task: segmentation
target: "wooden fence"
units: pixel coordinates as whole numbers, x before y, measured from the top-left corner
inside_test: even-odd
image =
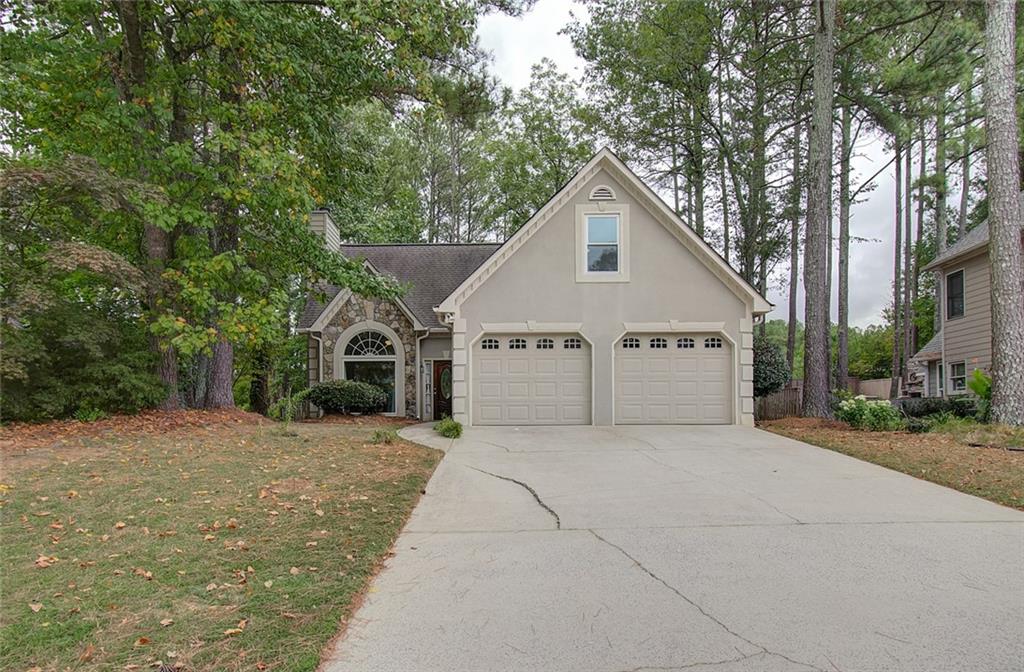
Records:
[[[758,420],[772,420],[786,417],[799,416],[801,411],[802,393],[801,387],[788,387],[765,397],[756,398],[755,417]]]

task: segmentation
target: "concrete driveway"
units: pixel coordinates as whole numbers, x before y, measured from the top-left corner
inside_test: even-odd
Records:
[[[860,461],[754,429],[736,427],[496,428],[467,430],[463,439],[450,443],[421,425],[405,431],[410,439],[448,451],[383,572],[325,666],[326,670],[569,671],[714,670],[718,672],[939,670],[983,672],[1024,669],[1024,514]]]

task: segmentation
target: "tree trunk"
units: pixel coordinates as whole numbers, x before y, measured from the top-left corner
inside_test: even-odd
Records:
[[[831,413],[829,398],[829,363],[827,333],[829,318],[829,297],[825,275],[829,263],[828,218],[831,207],[830,180],[832,160],[832,117],[835,47],[833,41],[836,7],[836,0],[819,0],[815,5],[815,11],[812,131],[809,140],[809,178],[804,263],[805,311],[803,414],[810,417],[828,417]]]
[[[902,373],[905,385],[909,372],[909,359],[913,356],[912,341],[913,317],[911,300],[912,278],[912,228],[913,224],[912,209],[913,185],[912,165],[913,161],[912,153],[913,145],[912,140],[908,145],[905,155],[904,226],[903,273],[904,280],[903,291],[903,347],[904,357]]]
[[[919,296],[920,282],[920,250],[916,247],[922,239],[924,230],[924,200],[925,196],[924,179],[927,172],[927,146],[924,122],[922,121],[919,126],[920,147],[919,164],[919,173],[917,195],[917,221],[914,239],[915,247],[913,258],[913,270],[912,305],[916,307]],[[912,334],[911,351],[916,353],[919,347],[919,331],[916,324],[912,326]]]
[[[790,260],[788,298],[787,348],[786,353],[789,372],[792,378],[794,374],[797,327],[797,295],[799,276],[799,249],[800,209],[802,188],[801,167],[802,158],[801,139],[801,124],[796,124],[794,128],[793,149],[792,183],[790,193]]]
[[[947,248],[947,194],[945,109],[946,101],[945,94],[941,93],[937,101],[935,175],[936,173],[935,213],[937,244],[939,254]]]
[[[967,231],[967,220],[970,196],[971,162],[970,153],[971,149],[970,132],[970,121],[971,115],[973,78],[969,78],[964,96],[964,118],[962,150],[963,154],[962,165],[962,183],[959,206],[958,229],[958,239],[963,237]]]
[[[270,374],[271,360],[267,346],[258,346],[253,353],[253,368],[250,385],[249,398],[250,411],[263,415],[267,415],[269,411],[270,399]]]
[[[993,364],[992,369],[992,420],[1010,425],[1024,426],[1024,273],[1021,245],[1020,163],[1016,109],[1015,30],[1015,3],[1002,0],[987,0],[984,92],[989,210]]]
[[[690,106],[691,117],[690,121],[691,129],[690,146],[691,168],[689,181],[693,184],[694,207],[692,214],[695,230],[702,239],[705,235],[704,207],[705,169],[705,161],[703,143],[700,124],[700,115],[694,106]]]
[[[718,170],[720,182],[720,189],[723,223],[723,243],[724,259],[728,263],[730,259],[730,223],[729,218],[730,210],[727,186],[724,148],[719,148],[718,157]],[[722,85],[721,81],[717,85],[718,108],[718,123],[719,129],[723,127],[724,110],[723,106]]]
[[[902,189],[903,184],[902,175],[902,158],[903,148],[898,136],[895,141],[895,169],[896,173],[895,188],[894,265],[892,326],[893,330],[893,345],[891,375],[890,398],[896,398],[900,391],[898,378],[902,369],[901,346],[901,253],[903,208]]]
[[[849,241],[849,229],[851,204],[850,177],[852,146],[851,130],[852,124],[852,116],[849,103],[844,103],[841,109],[841,138],[839,212],[838,294],[838,324],[836,374],[836,389],[846,389],[848,382],[849,358]]]

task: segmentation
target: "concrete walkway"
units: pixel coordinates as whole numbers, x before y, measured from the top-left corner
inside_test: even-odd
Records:
[[[409,439],[447,451],[383,572],[325,666],[325,670],[568,671],[714,670],[718,672],[865,671],[901,670],[994,672],[1024,669],[1024,514],[889,470],[768,433],[743,427],[474,428],[458,441],[444,440],[423,425],[402,432]]]

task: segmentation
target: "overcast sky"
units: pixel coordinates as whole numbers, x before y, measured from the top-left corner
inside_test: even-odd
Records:
[[[570,20],[570,12],[585,16],[584,9],[566,0],[539,0],[532,10],[519,19],[493,13],[480,20],[480,44],[493,55],[492,71],[506,85],[517,90],[528,85],[531,66],[547,56],[563,71],[576,78],[583,75],[583,63],[575,54],[568,36],[558,33]],[[862,326],[882,322],[881,313],[890,300],[892,269],[894,175],[891,169],[876,180],[876,189],[851,210],[851,234],[869,241],[851,243],[850,284],[850,320],[852,325]],[[853,185],[874,174],[888,159],[881,139],[867,138],[860,145],[854,161]],[[786,319],[788,311],[787,269],[779,268],[768,298],[777,306],[768,319]],[[803,287],[798,290],[798,317],[803,318]],[[833,297],[833,319],[836,319],[836,305]],[[950,199],[959,197],[950,193]]]

